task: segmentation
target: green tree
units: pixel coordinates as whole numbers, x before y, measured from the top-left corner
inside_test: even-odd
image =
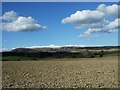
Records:
[[[104,53],[104,51],[102,49],[99,53],[99,56],[102,57],[103,57]]]

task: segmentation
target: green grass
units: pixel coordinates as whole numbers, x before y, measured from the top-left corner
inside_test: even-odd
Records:
[[[36,58],[25,57],[21,56],[8,56],[0,58],[0,60],[5,61],[14,61],[27,60],[31,60]]]

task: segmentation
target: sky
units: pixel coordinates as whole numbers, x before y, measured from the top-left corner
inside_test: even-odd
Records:
[[[66,2],[36,2],[32,3],[28,2],[15,2],[4,2],[2,5],[2,15],[0,18],[3,21],[2,26],[2,46],[3,50],[10,50],[13,48],[24,47],[28,47],[49,46],[63,46],[67,45],[86,46],[111,46],[118,45],[118,28],[119,26],[117,22],[118,22],[119,18],[117,10],[118,5],[116,4],[118,3],[108,2],[110,3],[96,2]]]

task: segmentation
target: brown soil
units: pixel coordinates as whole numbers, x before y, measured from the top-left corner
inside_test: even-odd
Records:
[[[61,59],[52,60],[36,61],[4,61],[2,62],[3,68],[2,78],[3,82],[3,87],[5,87],[10,88],[8,87],[17,88],[24,88],[22,87],[31,88],[84,88],[117,88],[118,86],[118,60],[116,56],[112,57],[97,58],[91,59],[65,59],[61,61],[60,61]]]

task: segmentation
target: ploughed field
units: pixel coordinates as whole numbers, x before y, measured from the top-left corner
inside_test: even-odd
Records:
[[[22,87],[29,88],[117,88],[118,86],[118,57],[116,56],[109,56],[111,57],[93,58],[83,58],[85,59],[77,58],[69,58],[61,59],[51,59],[32,61],[3,61],[2,64],[2,71],[3,69],[2,76],[2,83],[4,88],[24,88]]]

